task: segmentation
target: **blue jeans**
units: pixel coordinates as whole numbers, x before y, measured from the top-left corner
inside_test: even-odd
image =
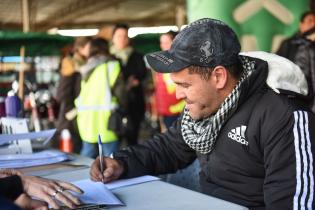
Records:
[[[93,158],[96,158],[99,154],[98,148],[98,144],[96,143],[88,143],[83,141],[82,146],[81,152],[80,153],[81,155]],[[103,149],[103,155],[108,156],[112,155],[111,154],[119,149],[119,142],[118,140],[113,142],[107,143],[103,143],[102,147]]]
[[[194,162],[185,168],[177,171],[176,173],[172,174],[167,174],[166,179],[167,182],[183,187],[189,189],[200,192],[199,180],[200,164],[198,160],[196,159]]]

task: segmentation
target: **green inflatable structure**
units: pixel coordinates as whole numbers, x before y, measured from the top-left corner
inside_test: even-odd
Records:
[[[275,51],[283,39],[292,35],[297,31],[300,17],[302,13],[308,9],[309,1],[305,0],[287,1],[289,0],[232,0],[186,0],[187,6],[188,21],[191,22],[200,18],[208,17],[222,20],[232,27],[238,35],[242,44],[242,51],[254,50]]]

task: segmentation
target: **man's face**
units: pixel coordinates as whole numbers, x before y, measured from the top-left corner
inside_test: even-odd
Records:
[[[166,51],[164,50],[169,50],[171,47],[172,42],[172,38],[168,35],[167,34],[163,34],[160,38],[160,46],[161,50]]]
[[[222,102],[219,91],[217,90],[214,79],[212,73],[208,80],[202,79],[200,75],[196,73],[190,74],[188,68],[187,68],[175,73],[171,73],[171,79],[175,82],[176,86],[176,98],[185,100],[186,104],[186,107],[189,111],[189,115],[195,120],[202,119],[210,116],[216,112]]]
[[[118,28],[113,35],[112,41],[113,41],[114,46],[118,48],[118,49],[122,49],[126,48],[129,44],[128,31],[126,29],[122,28]]]
[[[311,14],[309,14],[309,16],[308,14],[300,24],[300,32],[303,33],[309,30],[314,27],[315,27],[315,15]]]

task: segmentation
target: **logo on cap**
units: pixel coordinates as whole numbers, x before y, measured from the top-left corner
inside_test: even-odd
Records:
[[[169,65],[174,62],[172,59],[160,54],[151,54],[150,56],[154,58],[155,58],[160,61],[166,65]]]
[[[213,54],[214,48],[213,50],[212,43],[210,41],[206,41],[201,45],[200,49],[201,55],[200,62],[210,63],[209,62],[211,61],[210,56],[214,55]]]

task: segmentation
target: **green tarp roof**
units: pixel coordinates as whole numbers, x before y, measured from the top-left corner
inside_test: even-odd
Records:
[[[39,56],[60,55],[62,48],[73,43],[74,39],[73,37],[69,37],[57,35],[50,35],[46,33],[40,32],[30,32],[26,33],[15,31],[0,31],[0,57],[5,56],[19,56],[21,46],[25,46],[25,56]],[[137,36],[132,39],[135,48],[140,52],[144,54],[160,50],[159,45],[159,38],[160,34],[143,34]]]
[[[68,37],[57,35],[50,35],[46,33],[40,32],[30,32],[26,33],[15,31],[0,31],[0,56],[16,56],[20,55],[20,50],[21,46],[25,46],[25,56],[36,56],[61,55],[61,49],[67,45],[73,43],[73,37]]]

